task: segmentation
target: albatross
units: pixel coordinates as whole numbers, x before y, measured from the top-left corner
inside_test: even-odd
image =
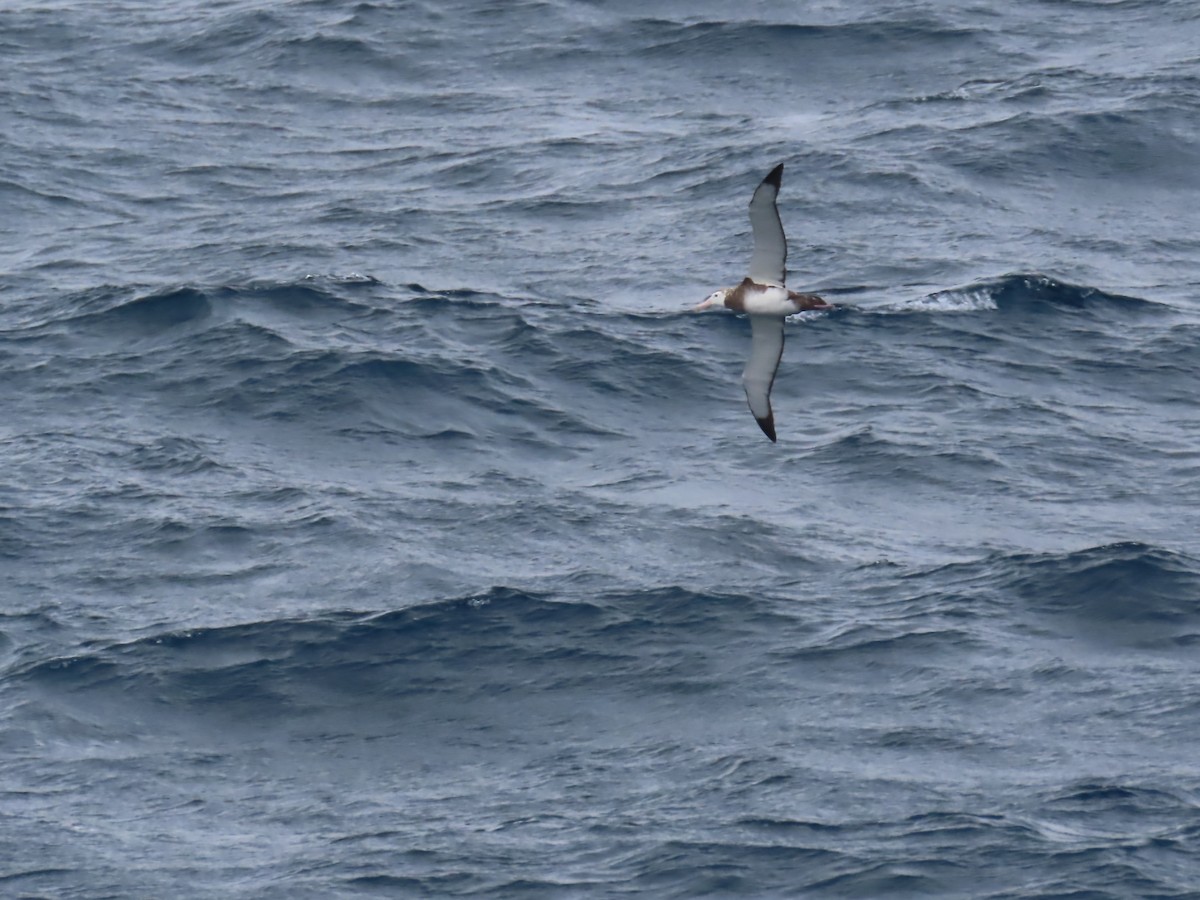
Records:
[[[784,167],[781,162],[766,176],[754,192],[749,205],[749,215],[753,233],[754,247],[747,277],[736,286],[715,291],[693,309],[699,312],[716,306],[746,313],[751,323],[752,345],[742,378],[749,407],[761,429],[772,442],[777,441],[770,394],[784,346],[784,321],[787,316],[808,310],[833,308],[818,295],[792,292],[785,287],[787,246],[776,203]]]

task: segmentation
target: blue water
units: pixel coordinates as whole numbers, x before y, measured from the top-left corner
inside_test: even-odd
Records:
[[[698,2],[122,2],[61,1],[0,9],[0,877],[0,895],[33,898],[467,896],[1161,898],[1200,897],[1200,49],[1200,9],[1190,0]],[[750,329],[733,313],[689,313],[712,290],[741,280],[751,251],[745,204],[757,182],[780,161],[792,288],[820,292],[840,308],[792,318],[774,396],[778,445],[763,438],[739,385]]]

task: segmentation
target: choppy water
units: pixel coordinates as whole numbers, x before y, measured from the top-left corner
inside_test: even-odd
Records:
[[[17,897],[639,896],[1200,897],[1200,425],[1200,10],[1187,2],[1044,2],[590,3],[28,3],[0,10],[0,380],[0,894]],[[713,288],[740,280],[750,252],[745,204],[758,179],[781,160],[793,288],[821,291],[841,308],[792,320],[774,398],[779,444],[763,439],[740,393],[749,328],[735,316],[686,313]]]

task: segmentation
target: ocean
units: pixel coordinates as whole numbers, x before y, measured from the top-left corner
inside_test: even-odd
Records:
[[[816,0],[810,3],[555,0],[114,2],[30,0],[0,6],[0,895],[15,898],[638,897],[1200,898],[1200,8],[1191,0]],[[791,317],[773,398],[778,444],[760,433],[741,392],[750,326],[733,312],[692,313],[694,304],[747,274],[750,192],[781,161],[791,289],[818,292],[837,307]]]

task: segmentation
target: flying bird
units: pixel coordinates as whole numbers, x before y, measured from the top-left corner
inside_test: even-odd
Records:
[[[787,316],[806,310],[829,309],[833,307],[817,295],[792,292],[785,287],[787,246],[776,203],[784,167],[781,162],[766,176],[754,192],[749,205],[754,244],[748,275],[738,286],[716,290],[693,310],[700,311],[715,307],[722,307],[745,313],[750,320],[752,336],[751,352],[742,375],[743,384],[750,409],[761,429],[772,442],[777,441],[770,394],[784,346],[784,321]]]

